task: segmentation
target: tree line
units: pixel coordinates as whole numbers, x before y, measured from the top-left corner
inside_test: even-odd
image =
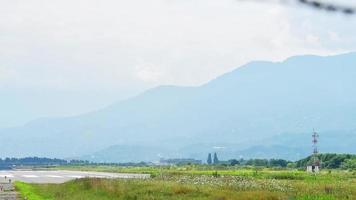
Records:
[[[0,168],[5,169],[17,167],[26,166],[55,166],[59,165],[76,164],[83,164],[88,163],[87,161],[75,160],[68,160],[52,158],[31,157],[30,157],[27,157],[23,158],[3,158],[5,159],[0,158]]]
[[[269,167],[292,168],[301,169],[309,165],[313,162],[313,156],[307,156],[309,157],[294,162],[282,159],[242,159],[236,160],[238,159],[233,159],[226,161],[220,161],[214,164],[226,165],[235,166],[244,166],[265,167]],[[328,169],[343,169],[356,170],[356,155],[350,154],[325,153],[326,154],[321,154],[317,155],[320,162],[321,168]]]
[[[95,163],[87,161],[79,160],[69,160],[59,159],[53,158],[28,157],[24,158],[8,158],[0,159],[0,169],[6,169],[15,168],[23,166],[42,166],[40,167],[47,166],[70,165],[106,165],[129,166],[151,166],[155,164],[151,163],[142,162],[136,163]],[[282,168],[291,168],[302,169],[311,163],[313,159],[312,156],[296,161],[295,162],[282,159],[233,159],[226,161],[220,161],[216,152],[213,155],[209,152],[207,160],[207,164],[212,165],[235,166],[271,167]],[[350,154],[343,154],[327,153],[325,154],[319,154],[318,159],[320,160],[321,168],[328,169],[341,169],[356,170],[356,155]],[[196,164],[195,162],[190,164]]]
[[[321,164],[322,169],[323,168],[332,169],[356,169],[356,155],[350,154],[342,154],[328,153],[326,154],[321,154],[317,155],[318,158]],[[295,167],[300,168],[309,164],[312,162],[312,155],[308,157],[300,160],[296,162],[295,163]]]

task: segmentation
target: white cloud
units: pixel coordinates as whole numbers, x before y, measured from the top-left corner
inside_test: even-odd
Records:
[[[30,91],[39,89],[68,91],[78,93],[100,93],[103,98],[107,95],[106,102],[115,101],[113,94],[120,93],[133,93],[128,91],[139,91],[160,84],[187,85],[198,85],[206,82],[251,60],[281,60],[293,55],[302,54],[330,54],[347,51],[356,50],[356,29],[356,19],[335,14],[327,14],[302,7],[272,3],[265,3],[230,0],[109,0],[29,0],[25,1],[15,0],[10,1],[0,0],[0,90],[5,89],[18,88]]]
[[[207,81],[246,62],[256,59],[279,60],[295,54],[333,52],[324,48],[321,33],[315,30],[313,20],[299,16],[298,24],[292,21],[293,15],[298,15],[300,8],[287,8],[283,5],[240,2],[232,0],[195,0],[191,1],[165,0],[146,1],[142,0],[123,1],[105,0],[80,0],[74,1],[66,0],[56,1],[32,0],[30,1],[4,1],[0,10],[0,57],[3,63],[17,71],[21,76],[16,85],[27,87],[52,87],[64,89],[111,89],[115,90],[140,85],[149,87],[156,84],[198,85]],[[141,64],[142,59],[149,64]]]
[[[136,66],[136,73],[138,78],[143,81],[148,82],[159,83],[159,82],[164,76],[164,72],[158,67],[152,64],[148,63],[142,63],[137,65]]]
[[[309,43],[311,45],[315,46],[319,46],[320,44],[320,39],[319,37],[312,34],[310,34],[306,35],[306,39],[305,37],[307,43]]]
[[[342,40],[338,33],[337,33],[333,31],[329,31],[328,34],[330,40],[334,42],[338,42],[342,41]]]
[[[15,79],[17,76],[16,71],[8,67],[2,66],[0,66],[0,83],[4,83],[3,84],[10,80],[10,81]]]

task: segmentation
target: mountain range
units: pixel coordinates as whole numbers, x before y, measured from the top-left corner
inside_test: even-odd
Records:
[[[294,56],[282,62],[255,61],[237,68],[203,85],[196,87],[162,86],[151,89],[137,96],[111,105],[103,109],[72,117],[38,119],[23,126],[1,129],[0,133],[2,142],[0,146],[0,156],[40,156],[64,158],[82,158],[95,161],[108,162],[153,161],[163,157],[179,158],[188,157],[204,159],[209,152],[218,152],[222,159],[245,157],[277,157],[295,160],[308,155],[311,151],[311,133],[314,127],[320,134],[320,151],[331,152],[356,153],[356,149],[352,143],[356,138],[356,52],[332,56]]]

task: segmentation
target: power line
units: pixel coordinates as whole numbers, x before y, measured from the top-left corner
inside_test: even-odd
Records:
[[[239,1],[246,1],[262,3],[270,3],[275,2],[273,3],[289,4],[289,3],[306,6],[318,10],[323,10],[329,12],[335,12],[342,13],[348,15],[356,14],[356,1],[352,0],[300,0],[236,0]]]
[[[325,2],[318,0],[296,0],[300,3],[317,9],[324,10],[330,12],[340,12],[348,15],[355,14],[356,10],[356,8],[355,7],[338,4],[337,3]]]

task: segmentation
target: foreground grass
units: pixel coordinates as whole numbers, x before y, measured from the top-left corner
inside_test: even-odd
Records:
[[[203,186],[185,185],[171,182],[161,181],[126,180],[88,179],[82,179],[65,183],[60,185],[50,184],[43,185],[37,184],[32,184],[32,185],[19,182],[16,182],[16,189],[20,192],[23,197],[26,197],[30,200],[47,200],[51,199],[76,200],[82,200],[86,199],[95,200],[109,200],[116,199],[120,200],[149,199],[160,199],[164,200],[169,199],[192,199],[203,200],[208,199],[221,200],[228,199],[245,200],[264,199],[268,200],[287,199],[287,196],[279,192],[273,192],[265,190],[251,191],[237,191],[230,188],[220,188],[208,186]]]
[[[175,199],[218,200],[259,200],[331,200],[356,199],[356,178],[354,173],[342,171],[326,171],[316,176],[300,171],[289,170],[253,169],[207,169],[185,168],[168,168],[164,169],[146,168],[121,168],[119,172],[144,173],[150,170],[155,177],[147,180],[99,179],[80,179],[57,185],[55,184],[28,184],[16,182],[16,188],[22,195],[30,200],[50,200],[54,199],[73,200],[82,200],[87,199],[94,200],[121,199],[125,200],[136,199],[158,199],[156,200]],[[109,171],[103,167],[101,171]]]

